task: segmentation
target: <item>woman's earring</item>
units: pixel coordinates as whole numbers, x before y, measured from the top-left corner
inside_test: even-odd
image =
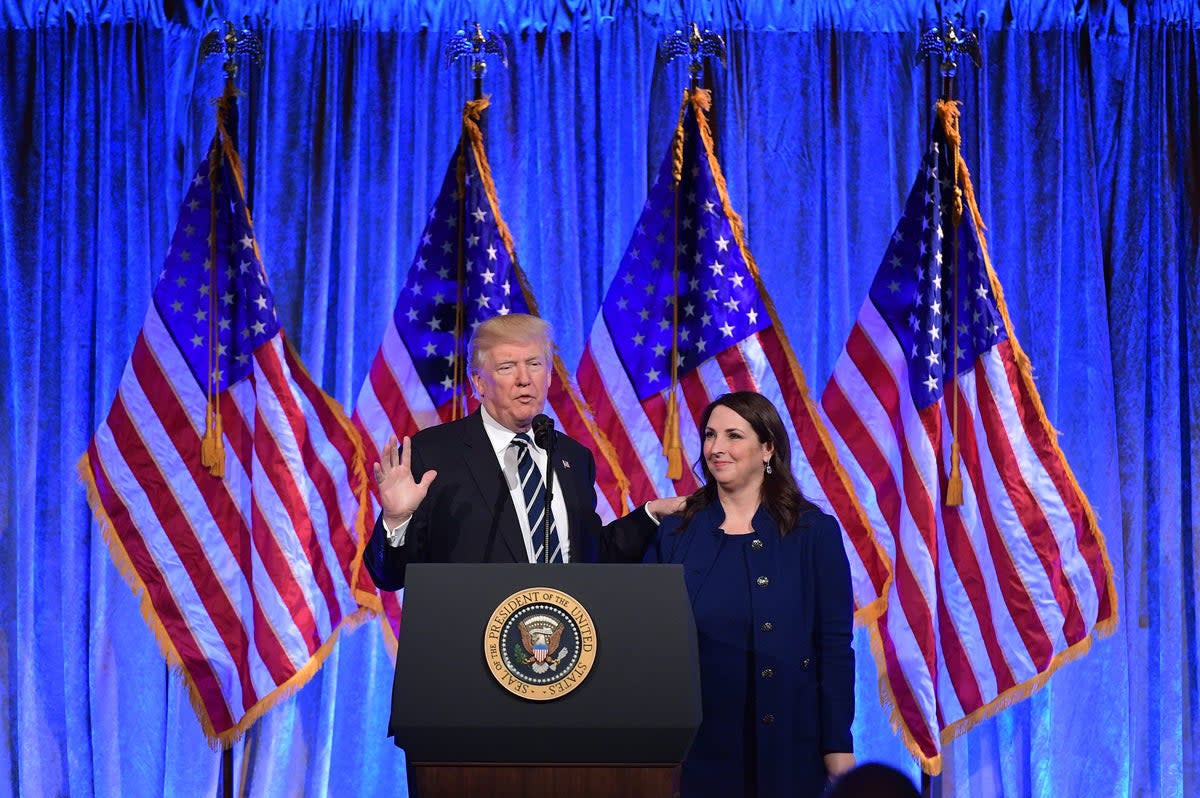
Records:
[[[769,475],[773,473],[773,469],[769,461],[764,463],[765,469],[765,473]]]

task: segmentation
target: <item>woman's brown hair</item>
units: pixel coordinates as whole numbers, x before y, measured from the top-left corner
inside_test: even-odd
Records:
[[[747,422],[761,443],[769,443],[773,449],[769,461],[770,473],[765,473],[761,491],[762,504],[774,520],[779,524],[781,535],[786,535],[794,528],[800,516],[816,506],[801,494],[791,469],[790,442],[782,420],[774,405],[759,393],[748,391],[740,391],[723,395],[711,402],[704,410],[699,425],[702,437],[714,409],[719,406],[728,408]],[[686,499],[683,511],[681,529],[685,527],[700,510],[717,501],[717,486],[702,453],[697,464],[704,479],[704,485]]]

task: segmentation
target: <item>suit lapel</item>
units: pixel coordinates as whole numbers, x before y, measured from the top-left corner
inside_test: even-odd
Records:
[[[573,510],[582,506],[579,496],[579,488],[574,477],[574,471],[569,467],[563,466],[570,461],[556,449],[547,461],[548,467],[554,470],[554,491],[562,496],[566,510],[569,540],[569,557],[572,562],[583,562],[582,519],[573,514]]]
[[[490,537],[494,536],[507,548],[514,562],[522,563],[528,560],[520,525],[507,483],[484,427],[481,414],[476,410],[469,418],[463,438],[464,458],[468,469],[479,491],[484,507],[488,508],[493,522]],[[489,556],[487,561],[497,561]]]

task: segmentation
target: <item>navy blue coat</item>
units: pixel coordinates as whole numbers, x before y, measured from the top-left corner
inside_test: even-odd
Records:
[[[665,518],[646,557],[647,562],[683,563],[686,583],[694,608],[702,588],[706,606],[727,596],[731,605],[748,592],[751,618],[745,621],[745,651],[730,647],[729,618],[697,617],[704,719],[682,770],[682,796],[743,796],[747,766],[757,796],[820,796],[827,781],[822,757],[825,753],[852,752],[851,726],[854,710],[854,655],[851,647],[853,606],[849,569],[839,527],[833,518],[815,509],[803,514],[790,534],[781,537],[776,523],[761,506],[753,520],[753,540],[744,541],[748,570],[744,581],[713,584],[708,580],[721,545],[724,511],[718,502],[700,511],[682,532],[680,517]],[[725,675],[744,666],[748,677],[730,682]]]

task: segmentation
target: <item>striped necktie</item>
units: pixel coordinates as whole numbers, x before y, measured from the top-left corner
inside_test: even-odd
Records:
[[[530,449],[532,442],[526,432],[514,436],[512,443],[518,449],[518,474],[522,488],[532,537],[534,562],[563,563],[562,551],[552,513],[549,533],[550,553],[547,557],[545,542],[546,489],[540,468],[534,461]]]

